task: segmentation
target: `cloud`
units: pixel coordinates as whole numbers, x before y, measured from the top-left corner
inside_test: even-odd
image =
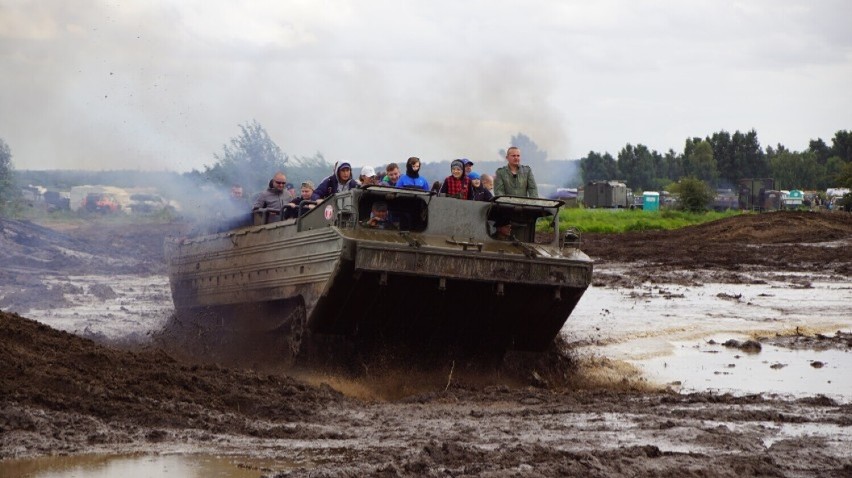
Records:
[[[163,1],[107,4],[95,1],[57,2],[12,1],[0,6],[0,134],[12,149],[17,168],[122,168],[187,170],[211,163],[223,144],[239,133],[236,125],[257,119],[288,154],[305,156],[320,151],[331,161],[344,158],[359,164],[402,160],[415,153],[428,161],[460,156],[494,159],[513,134],[526,133],[554,158],[577,158],[590,150],[615,152],[629,141],[661,150],[681,148],[684,138],[724,130],[756,128],[764,144],[782,142],[795,150],[817,135],[826,139],[849,125],[852,101],[843,80],[852,77],[852,35],[845,22],[852,12],[849,2],[761,1],[564,1],[498,2],[261,1],[243,5],[218,1]]]

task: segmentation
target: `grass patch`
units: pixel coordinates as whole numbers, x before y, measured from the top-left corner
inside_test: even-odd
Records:
[[[572,208],[560,210],[560,231],[572,227],[583,233],[622,233],[632,231],[663,230],[671,230],[721,219],[742,214],[744,212],[731,210],[723,212],[692,213],[674,210],[650,211],[622,209],[597,209]]]

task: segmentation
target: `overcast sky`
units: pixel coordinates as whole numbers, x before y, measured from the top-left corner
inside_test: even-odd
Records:
[[[330,161],[347,160],[355,164],[380,164],[417,155],[427,162],[463,157],[493,161],[515,133],[526,133],[553,159],[578,159],[591,151],[616,153],[627,143],[641,143],[661,152],[682,150],[686,137],[755,129],[763,147],[780,143],[794,150],[806,149],[809,139],[830,140],[838,129],[852,129],[852,4],[849,0],[541,1],[226,1],[216,0],[134,1],[0,0],[0,137],[11,147],[17,169],[124,169],[188,171],[214,162],[213,154],[239,132],[238,125],[256,119],[287,154],[308,157],[320,152]]]

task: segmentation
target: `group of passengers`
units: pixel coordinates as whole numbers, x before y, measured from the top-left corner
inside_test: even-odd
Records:
[[[379,185],[400,188],[411,188],[443,194],[449,197],[465,200],[488,201],[494,197],[504,195],[526,197],[538,197],[536,182],[529,166],[520,164],[521,156],[519,148],[512,146],[506,152],[507,165],[497,169],[494,177],[473,171],[474,162],[464,158],[453,160],[450,165],[451,174],[442,181],[431,184],[420,175],[421,161],[416,157],[407,158],[405,175],[401,173],[398,163],[388,163],[384,175],[378,175],[372,166],[364,166],[357,182],[353,177],[351,163],[341,162],[335,165],[334,173],[324,179],[315,188],[311,181],[303,181],[298,197],[283,172],[276,172],[265,191],[261,192],[254,201],[253,210],[264,210],[282,211],[283,219],[296,218],[322,200],[335,194],[360,187]]]

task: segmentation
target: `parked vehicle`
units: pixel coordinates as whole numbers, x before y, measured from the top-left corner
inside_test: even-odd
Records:
[[[129,209],[134,214],[143,214],[141,215],[154,214],[163,211],[169,204],[160,196],[153,194],[136,193],[130,195],[130,202]]]
[[[110,213],[114,213],[121,210],[121,206],[113,195],[106,193],[99,193],[93,192],[87,194],[84,201],[84,208],[87,212]]]
[[[586,208],[628,208],[632,203],[632,192],[627,187],[625,183],[617,181],[592,181],[587,183],[584,189],[583,203]]]

